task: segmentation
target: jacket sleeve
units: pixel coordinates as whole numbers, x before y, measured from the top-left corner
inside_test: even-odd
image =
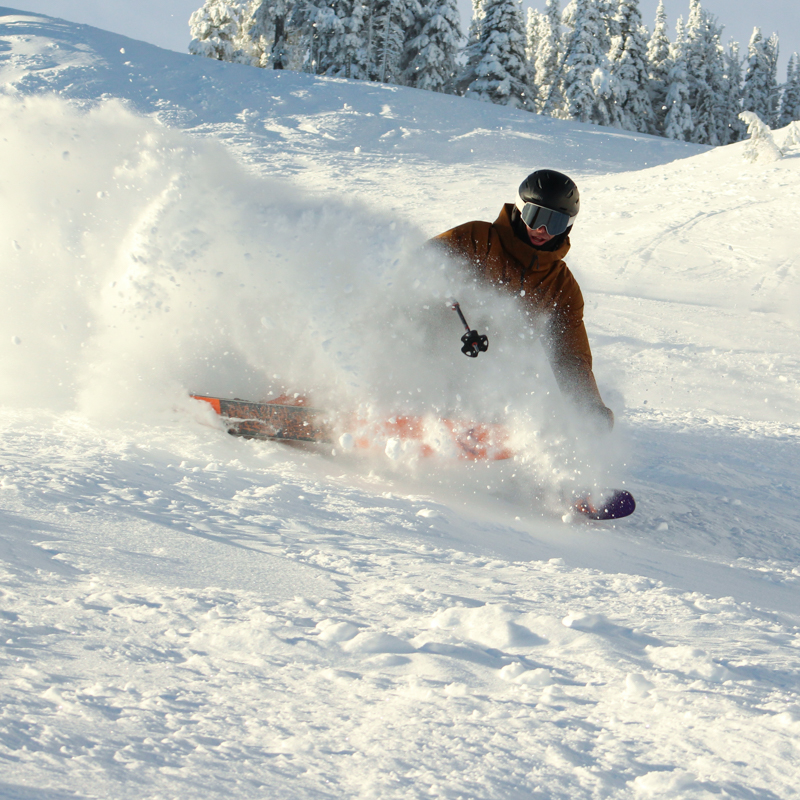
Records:
[[[450,255],[464,259],[476,275],[483,272],[482,268],[488,254],[489,238],[487,230],[491,225],[485,222],[473,221],[458,226],[434,237],[429,242],[435,246],[441,247]]]
[[[562,393],[578,406],[612,428],[614,420],[613,413],[604,405],[592,369],[592,357],[588,337],[583,319],[583,299],[575,279],[568,297],[549,318],[542,340],[557,382]]]

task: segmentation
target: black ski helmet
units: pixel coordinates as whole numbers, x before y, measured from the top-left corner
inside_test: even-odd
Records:
[[[569,228],[578,214],[580,205],[579,192],[577,186],[572,179],[560,172],[550,169],[541,169],[533,172],[523,181],[519,188],[519,199],[523,203],[531,203],[566,214],[570,217]]]

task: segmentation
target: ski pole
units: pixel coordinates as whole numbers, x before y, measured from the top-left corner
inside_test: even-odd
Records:
[[[453,302],[452,309],[456,311],[464,327],[466,332],[461,338],[463,345],[461,350],[467,357],[476,358],[480,352],[486,352],[488,349],[488,336],[478,334],[476,330],[471,330],[463,313],[458,302]]]

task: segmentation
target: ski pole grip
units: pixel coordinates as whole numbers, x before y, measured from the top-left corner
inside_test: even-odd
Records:
[[[470,328],[466,320],[458,302],[454,302],[452,307],[457,313],[468,334],[470,332]]]

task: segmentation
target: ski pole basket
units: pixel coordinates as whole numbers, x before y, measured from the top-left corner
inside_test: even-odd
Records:
[[[461,338],[462,346],[461,351],[468,357],[475,358],[482,352],[488,351],[488,336],[484,334],[478,334],[476,330],[471,329],[465,318],[458,302],[455,302],[452,307],[457,313],[464,327],[466,332]]]

